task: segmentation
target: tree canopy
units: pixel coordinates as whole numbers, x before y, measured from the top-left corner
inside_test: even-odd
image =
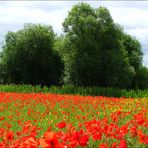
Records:
[[[60,81],[61,76],[63,67],[63,64],[59,55],[56,51],[53,50],[53,46],[55,38],[55,34],[51,26],[42,25],[30,24],[26,24],[23,29],[16,32],[8,32],[5,38],[5,44],[3,48],[3,62],[6,66],[7,72],[7,82],[12,83],[14,83],[19,84],[17,83],[31,84],[36,85],[34,84],[49,85],[58,85]]]
[[[70,83],[77,85],[92,86],[110,86],[125,87],[129,87],[133,78],[135,74],[135,69],[130,63],[128,53],[122,42],[123,38],[123,31],[121,27],[117,24],[115,24],[109,12],[105,7],[101,7],[97,9],[93,9],[91,6],[86,3],[80,3],[75,5],[69,13],[63,24],[64,30],[66,34],[65,45],[66,53],[71,61],[70,63],[69,60],[65,61],[68,73],[65,73],[68,75]]]

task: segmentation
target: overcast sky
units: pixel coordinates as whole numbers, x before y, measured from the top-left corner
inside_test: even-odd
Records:
[[[55,32],[59,33],[58,34],[62,33],[62,23],[64,19],[67,15],[67,12],[71,9],[73,5],[79,2],[80,1],[5,1],[0,1],[0,43],[2,43],[4,39],[5,34],[9,31],[16,31],[22,28],[24,23],[36,23],[49,24],[53,26]],[[96,8],[100,6],[104,6],[108,8],[115,22],[118,23],[124,27],[125,31],[134,36],[139,40],[142,45],[142,49],[144,54],[144,58],[143,61],[144,65],[148,67],[148,1],[93,1],[85,1],[88,3],[93,7]]]

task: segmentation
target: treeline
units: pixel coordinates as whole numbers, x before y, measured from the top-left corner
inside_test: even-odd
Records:
[[[88,3],[77,3],[69,12],[63,23],[63,27],[64,31],[63,35],[59,36],[53,31],[52,26],[37,24],[28,24],[24,25],[24,28],[16,32],[8,32],[5,38],[5,43],[0,58],[0,84],[26,84],[47,86],[68,84],[78,86],[89,86],[128,88],[139,88],[141,89],[148,88],[148,69],[142,65],[143,55],[139,41],[134,37],[126,33],[120,25],[115,23],[112,18],[109,11],[104,7],[100,7],[96,9],[92,8]]]

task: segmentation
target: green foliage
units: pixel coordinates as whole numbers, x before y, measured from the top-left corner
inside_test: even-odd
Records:
[[[61,76],[63,69],[63,64],[60,57],[57,52],[53,50],[53,47],[55,39],[55,35],[51,26],[31,24],[26,24],[23,29],[16,32],[8,32],[5,39],[6,44],[4,45],[3,50],[3,54],[2,52],[3,57],[2,59],[4,64],[6,65],[7,73],[8,77],[7,78],[7,82],[9,83],[22,84],[31,84],[35,85],[39,84],[44,85],[57,85],[59,84],[61,80]]]
[[[135,71],[131,64],[130,65],[128,54],[124,47],[122,42],[123,32],[121,27],[113,22],[113,20],[109,12],[106,8],[102,7],[98,8],[99,9],[94,9],[89,5],[85,3],[80,3],[75,5],[69,13],[63,24],[64,29],[65,33],[65,41],[62,45],[61,49],[65,49],[66,52],[63,51],[64,58],[65,62],[65,71],[66,83],[68,82],[71,84],[83,86],[105,86],[126,88],[130,86],[132,79],[135,74]]]
[[[4,83],[3,82],[4,72],[4,68],[2,64],[0,62],[0,84]]]
[[[148,88],[148,68],[143,66],[139,68],[134,79],[133,83],[133,87],[139,88],[142,89]]]
[[[99,96],[114,97],[118,97],[135,98],[148,98],[148,89],[138,90],[140,89],[130,90],[116,88],[106,87],[83,87],[70,85],[56,86],[47,87],[47,86],[42,87],[39,85],[34,86],[30,85],[0,85],[0,92],[7,92],[30,93],[40,93],[38,92],[45,93],[63,94],[70,94],[86,96]]]
[[[0,54],[0,84],[5,84],[7,77],[6,66],[3,62],[2,59],[3,57],[1,53]]]
[[[143,54],[141,48],[141,46],[138,40],[135,38],[125,33],[123,35],[123,43],[124,47],[126,50],[128,54],[130,65],[134,68],[135,74],[135,75],[132,81],[131,88],[139,88],[141,89],[148,88],[148,72],[147,68],[142,66]]]
[[[137,39],[127,34],[124,34],[123,39],[123,43],[124,47],[128,53],[129,60],[131,65],[134,67],[135,71],[137,71],[142,65],[142,61],[143,57],[142,59],[143,54],[141,49],[141,45]]]

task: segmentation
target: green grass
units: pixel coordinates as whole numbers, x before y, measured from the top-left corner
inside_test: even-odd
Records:
[[[90,96],[99,96],[114,97],[118,97],[135,98],[148,98],[148,89],[142,90],[137,89],[135,90],[130,90],[114,88],[105,87],[107,88],[95,87],[81,87],[69,85],[57,86],[45,87],[47,86],[42,87],[39,85],[35,86],[29,85],[16,85],[13,84],[9,85],[0,85],[0,92],[10,92],[27,93],[32,93],[32,92],[36,93],[40,92],[45,93],[65,94],[75,94],[85,96],[89,95]]]

